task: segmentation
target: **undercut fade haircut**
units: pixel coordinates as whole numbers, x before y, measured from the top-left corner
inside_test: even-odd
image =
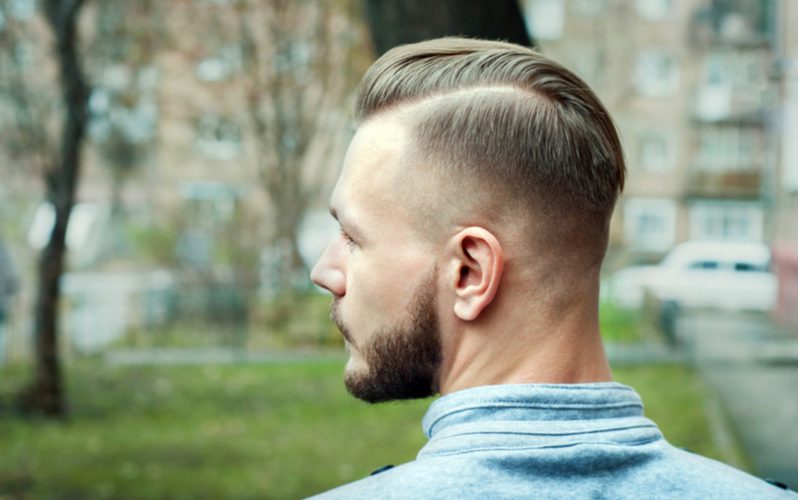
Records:
[[[417,156],[431,160],[443,168],[471,174],[473,179],[490,186],[497,186],[516,200],[525,199],[538,211],[582,221],[574,230],[584,232],[583,244],[589,242],[605,251],[610,216],[625,179],[625,166],[621,144],[614,124],[607,110],[586,83],[569,70],[529,48],[502,42],[457,38],[444,38],[395,47],[378,59],[365,74],[357,91],[356,120],[360,123],[392,110],[411,108],[409,130]]]

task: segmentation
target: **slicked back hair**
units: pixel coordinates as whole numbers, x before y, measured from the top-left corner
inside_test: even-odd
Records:
[[[624,185],[625,167],[621,144],[614,125],[606,109],[587,84],[570,71],[529,48],[501,42],[459,38],[443,38],[394,48],[378,59],[363,77],[357,92],[356,121],[361,122],[394,109],[414,107],[408,126],[417,155],[431,160],[458,175],[462,173],[472,175],[475,180],[497,186],[514,199],[529,198],[530,204],[553,214],[573,215],[594,227],[592,240],[602,245],[604,254],[607,240],[608,222],[616,200]]]

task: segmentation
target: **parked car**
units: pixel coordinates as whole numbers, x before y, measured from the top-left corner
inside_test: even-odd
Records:
[[[684,308],[709,308],[731,310],[771,311],[775,306],[777,295],[777,279],[770,269],[770,252],[767,246],[759,243],[703,242],[690,241],[677,245],[665,257],[660,264],[653,266],[638,266],[621,269],[612,276],[608,284],[610,298],[618,307],[631,308],[641,307],[648,293],[661,301],[671,301]]]

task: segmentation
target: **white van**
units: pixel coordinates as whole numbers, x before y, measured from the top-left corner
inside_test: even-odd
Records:
[[[620,270],[611,277],[608,290],[611,300],[619,307],[632,308],[641,307],[648,292],[663,301],[673,301],[684,308],[709,308],[731,310],[743,310],[767,312],[773,310],[777,296],[777,279],[770,269],[770,251],[766,245],[758,243],[716,242],[701,242],[691,241],[677,245],[665,257],[659,265],[630,267]]]

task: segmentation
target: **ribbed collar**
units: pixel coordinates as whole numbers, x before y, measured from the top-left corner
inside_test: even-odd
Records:
[[[490,423],[519,421],[530,422],[583,421],[643,417],[643,404],[637,393],[629,387],[615,382],[584,384],[521,384],[485,386],[467,389],[446,395],[435,401],[429,408],[422,421],[424,433],[431,439],[446,428],[478,423],[483,426]]]

